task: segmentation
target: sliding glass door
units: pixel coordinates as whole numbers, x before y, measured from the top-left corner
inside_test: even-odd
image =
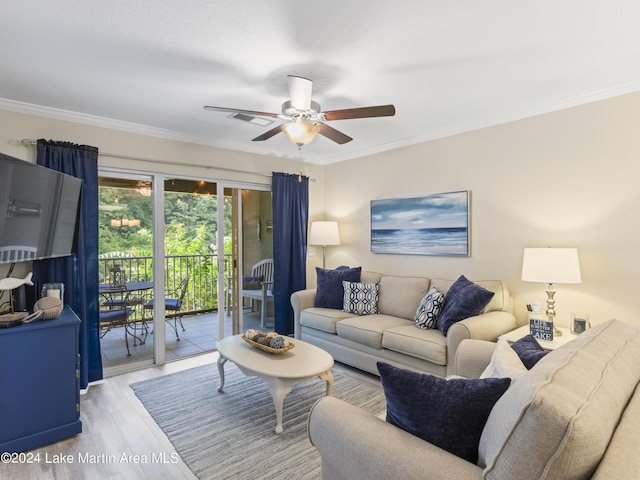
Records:
[[[242,185],[156,174],[140,174],[104,170],[99,180],[100,216],[100,265],[101,347],[106,375],[215,350],[218,339],[252,328],[267,328],[273,325],[272,283],[269,275],[261,279],[266,283],[264,309],[262,300],[243,296],[243,278],[251,277],[255,265],[272,258],[271,195],[267,186],[246,188]]]

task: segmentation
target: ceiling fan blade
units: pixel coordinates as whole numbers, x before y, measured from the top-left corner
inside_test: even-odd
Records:
[[[395,116],[395,109],[394,105],[382,105],[380,106],[365,107],[328,111],[323,113],[324,118],[328,121],[335,120],[366,118],[374,117],[391,116]]]
[[[317,123],[320,128],[318,133],[322,135],[339,144],[344,144],[354,139],[345,134],[323,123]]]
[[[203,109],[212,111],[216,111],[236,113],[255,116],[264,116],[268,117],[277,118],[281,115],[280,114],[265,112],[249,110],[238,109],[222,107],[208,106],[204,106]]]
[[[268,139],[274,136],[282,131],[282,127],[283,126],[279,125],[264,133],[252,139],[252,141],[263,141]]]
[[[299,110],[306,111],[310,109],[313,83],[311,80],[301,77],[290,75],[287,76],[287,81],[291,103],[294,108]]]

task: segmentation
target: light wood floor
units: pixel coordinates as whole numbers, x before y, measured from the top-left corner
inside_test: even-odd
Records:
[[[217,351],[158,366],[112,377],[91,385],[86,393],[81,395],[81,416],[84,432],[74,437],[27,453],[24,460],[35,460],[31,463],[8,464],[0,462],[0,480],[42,479],[63,480],[74,480],[86,478],[122,480],[191,479],[196,478],[184,464],[167,438],[136,397],[129,385],[142,380],[206,364],[216,369]],[[377,377],[337,364],[335,370],[382,389]],[[67,459],[73,462],[55,463]]]

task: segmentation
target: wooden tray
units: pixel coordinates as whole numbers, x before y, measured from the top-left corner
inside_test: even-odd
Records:
[[[277,354],[283,353],[295,347],[294,343],[289,343],[289,345],[285,347],[278,349],[272,348],[259,343],[249,339],[243,335],[241,338],[248,343],[253,346],[268,353]]]

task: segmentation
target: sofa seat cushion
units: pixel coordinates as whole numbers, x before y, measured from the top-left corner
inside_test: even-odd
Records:
[[[620,418],[640,380],[640,330],[621,322],[613,320],[593,328],[565,345],[547,354],[498,400],[489,417],[479,443],[479,465],[485,468],[484,474],[486,479],[516,480],[522,478],[522,472],[527,472],[527,478],[568,479],[590,479],[609,445]]]
[[[370,315],[346,318],[339,321],[336,325],[336,332],[340,337],[372,348],[381,349],[383,333],[388,329],[399,326],[408,325],[415,330],[417,330],[412,321],[388,315],[376,314],[378,315]]]
[[[302,311],[300,315],[300,325],[329,333],[336,334],[336,323],[343,319],[352,317],[354,315],[341,310],[328,308],[312,307]]]
[[[385,329],[382,339],[382,345],[384,348],[425,360],[435,364],[445,366],[447,362],[447,344],[446,337],[437,329],[418,329],[413,325],[403,325]]]
[[[418,307],[423,297],[427,294],[430,284],[430,279],[422,277],[403,277],[387,275],[383,275],[380,279],[380,287],[378,307],[379,307],[379,313],[411,320],[413,321]]]

